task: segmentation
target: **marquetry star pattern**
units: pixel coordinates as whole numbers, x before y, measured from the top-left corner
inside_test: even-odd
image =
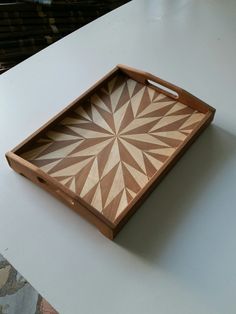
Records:
[[[31,150],[22,154],[23,157],[57,180],[82,198],[96,210],[103,214],[107,219],[113,222],[119,217],[133,199],[138,196],[152,177],[157,174],[176,150],[204,118],[204,114],[197,111],[158,92],[152,88],[144,85],[122,75],[117,75],[101,88],[81,105],[71,112],[60,122],[35,143]]]

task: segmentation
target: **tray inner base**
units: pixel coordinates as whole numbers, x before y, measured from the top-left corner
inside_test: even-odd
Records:
[[[197,111],[156,91],[152,88],[137,82],[127,76],[120,74],[109,81],[85,101],[79,103],[75,111],[68,111],[68,115],[55,126],[45,133],[43,137],[34,142],[28,151],[23,152],[20,156],[37,166],[81,197],[89,204],[113,223],[127,207],[132,200],[141,193],[148,182],[161,171],[163,167],[183,142],[190,137],[192,133],[206,115]]]

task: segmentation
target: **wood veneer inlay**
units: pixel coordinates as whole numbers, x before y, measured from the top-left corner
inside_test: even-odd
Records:
[[[178,148],[191,134],[203,119],[205,115],[161,93],[122,74],[118,74],[98,91],[81,104],[65,118],[38,140],[34,144],[30,151],[24,152],[21,156],[44,171],[81,197],[113,223],[125,209],[134,197],[138,195],[149,181],[165,164]]]

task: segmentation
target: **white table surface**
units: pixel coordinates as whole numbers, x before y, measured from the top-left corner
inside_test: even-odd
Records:
[[[80,29],[20,64],[0,77],[0,251],[61,314],[220,314],[236,314],[236,87],[236,0],[206,0],[144,0],[132,2]],[[12,171],[8,166],[3,155],[89,87],[117,63],[122,63],[148,71],[182,87],[215,107],[217,111],[214,123],[194,144],[152,194],[113,242],[101,235],[96,229],[51,196]]]

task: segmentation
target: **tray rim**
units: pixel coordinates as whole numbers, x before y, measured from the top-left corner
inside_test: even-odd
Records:
[[[11,166],[11,159],[27,168],[32,170],[36,175],[46,181],[51,186],[60,190],[65,194],[64,198],[68,195],[71,199],[80,204],[94,215],[115,232],[116,234],[129,218],[137,209],[147,196],[156,186],[193,142],[214,118],[215,109],[201,100],[184,90],[147,72],[142,71],[123,65],[117,65],[97,82],[88,89],[63,109],[59,113],[55,115],[39,128],[14,148],[10,151],[6,153],[6,157],[10,166]],[[161,168],[147,183],[137,194],[117,218],[113,222],[107,218],[105,216],[75,193],[35,165],[20,156],[21,151],[28,147],[44,133],[64,117],[67,113],[92,94],[104,84],[118,73],[122,73],[137,81],[158,91],[180,102],[201,112],[205,113],[205,116],[190,135],[184,140],[169,159]],[[172,90],[178,94],[178,98],[175,97],[167,91],[150,84],[148,80],[151,80],[167,88]],[[39,186],[46,188],[42,184]]]

